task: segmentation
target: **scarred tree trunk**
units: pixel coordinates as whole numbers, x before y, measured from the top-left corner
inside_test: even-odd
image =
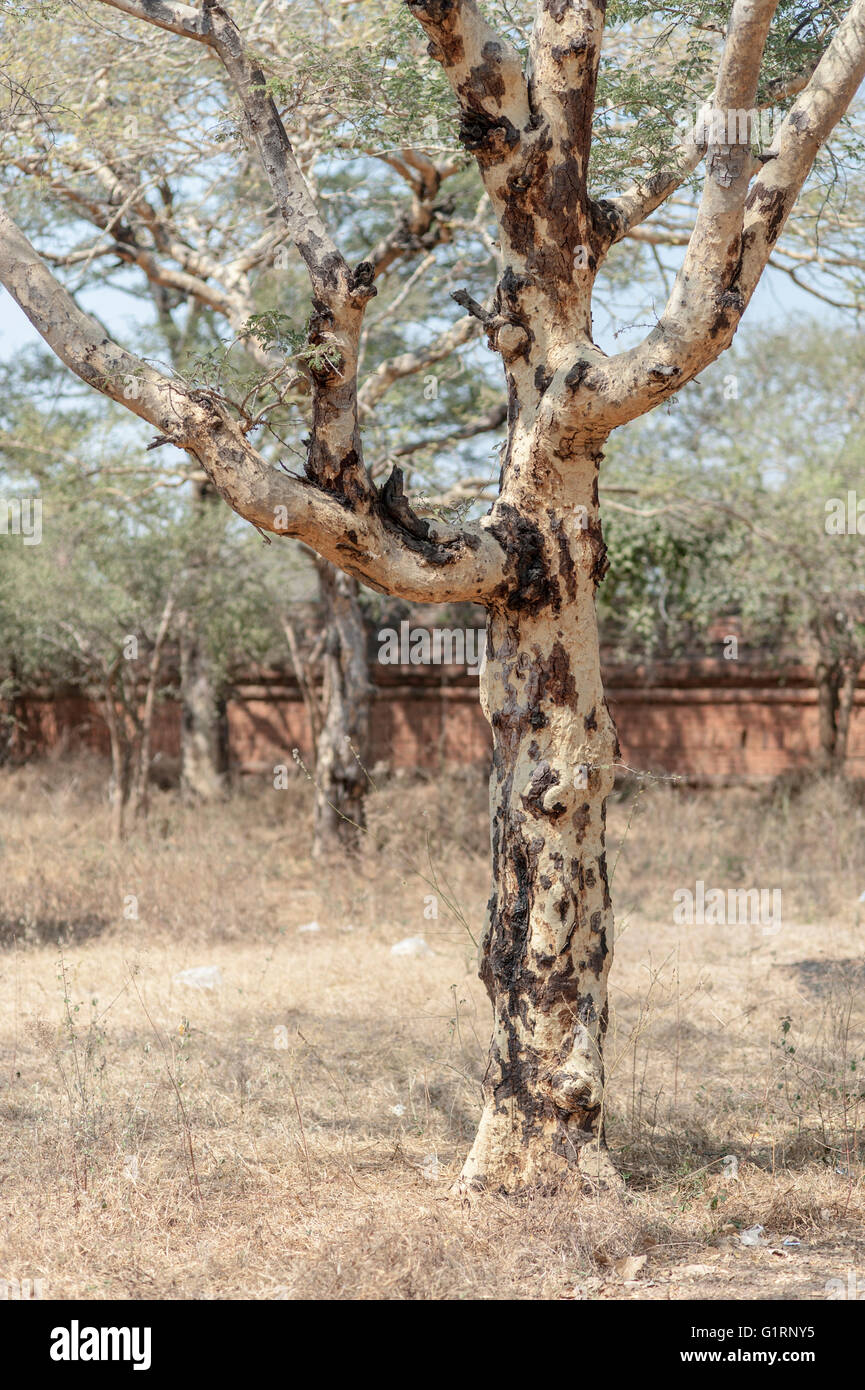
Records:
[[[461,1177],[470,1186],[510,1190],[516,1185],[555,1182],[572,1165],[610,1179],[602,1132],[603,1077],[602,1046],[607,1018],[607,981],[613,941],[613,920],[605,856],[605,802],[613,783],[618,744],[601,681],[594,593],[607,565],[598,515],[597,475],[600,456],[558,458],[536,442],[529,458],[509,466],[520,477],[511,502],[496,507],[495,533],[506,550],[523,556],[521,588],[490,609],[486,659],[481,675],[481,701],[493,731],[494,749],[490,792],[493,883],[481,953],[481,974],[494,1007],[494,1032],[484,1084],[485,1107],[479,1131]]]
[[[325,561],[317,561],[326,634],[322,664],[324,717],[317,741],[315,775],[314,834],[313,855],[321,859],[355,849],[365,821],[364,801],[369,781],[367,769],[371,703],[374,691],[369,677],[365,623],[358,599],[358,583]]]
[[[841,675],[839,663],[820,660],[817,665],[816,672],[818,719],[818,737],[819,741],[818,764],[821,771],[831,772],[835,764],[837,733],[836,725]]]

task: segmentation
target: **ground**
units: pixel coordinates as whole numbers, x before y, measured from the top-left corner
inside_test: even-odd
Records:
[[[370,832],[357,862],[324,869],[308,859],[311,796],[302,776],[285,792],[247,783],[226,805],[193,813],[172,793],[156,793],[149,826],[119,848],[105,845],[110,821],[101,766],[60,759],[0,774],[0,1279],[43,1279],[46,1298],[676,1299],[819,1298],[865,1291],[865,1191],[862,1138],[865,1055],[863,802],[836,785],[698,793],[661,784],[623,790],[610,808],[610,863],[618,920],[608,1052],[607,1136],[625,1180],[622,1194],[582,1192],[465,1204],[449,1194],[478,1117],[490,1010],[476,974],[476,946],[487,891],[483,779],[473,775],[393,779],[370,795]],[[702,880],[708,888],[762,887],[783,892],[781,927],[676,925],[673,893]],[[222,980],[210,991],[174,982],[180,970],[217,966]],[[392,944],[421,935],[432,954],[393,956]],[[742,1245],[741,1233],[758,1224],[765,1244]]]

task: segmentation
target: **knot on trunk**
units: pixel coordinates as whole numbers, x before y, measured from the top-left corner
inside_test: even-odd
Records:
[[[573,1038],[562,1059],[553,1064],[540,1079],[541,1086],[558,1110],[567,1114],[596,1110],[602,1103],[604,1083],[602,1063],[598,1047],[585,1025],[578,1024]]]
[[[534,772],[528,787],[521,797],[522,805],[535,817],[547,817],[554,823],[575,805],[574,778],[568,779],[565,769],[552,767],[548,761],[544,760],[539,763]]]
[[[491,340],[491,346],[500,353],[505,362],[509,362],[524,354],[529,346],[529,336],[527,332],[522,326],[509,322],[505,322],[495,330]]]

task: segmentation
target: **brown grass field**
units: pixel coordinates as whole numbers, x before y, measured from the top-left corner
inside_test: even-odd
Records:
[[[149,825],[120,847],[108,845],[109,813],[100,766],[55,760],[0,774],[0,1279],[43,1279],[46,1299],[824,1299],[853,1276],[865,1293],[865,1190],[861,1128],[865,1111],[864,800],[845,787],[693,793],[658,784],[619,795],[610,808],[610,860],[618,922],[607,1061],[606,1125],[611,1148],[626,1181],[621,1194],[566,1191],[552,1197],[463,1201],[449,1194],[477,1118],[490,1014],[474,961],[488,887],[484,788],[478,777],[392,780],[372,794],[364,857],[327,869],[309,860],[310,789],[300,776],[289,792],[245,785],[225,806],[191,812],[174,793],[156,793]],[[701,879],[709,886],[781,888],[784,924],[772,935],[757,925],[675,926],[672,893]],[[173,983],[179,970],[216,965],[223,982],[209,991]],[[393,957],[392,943],[422,934],[432,954]],[[742,1245],[742,1230],[762,1225],[764,1244]]]

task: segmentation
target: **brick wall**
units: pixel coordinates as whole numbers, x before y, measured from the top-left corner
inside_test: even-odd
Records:
[[[808,763],[817,748],[817,694],[807,668],[774,669],[736,662],[703,660],[661,666],[606,666],[605,673],[609,701],[619,729],[623,762],[635,770],[674,774],[697,781],[763,780]],[[457,667],[373,667],[377,687],[373,714],[371,763],[432,770],[447,765],[486,765],[491,737],[478,703],[478,680]],[[237,683],[228,705],[231,767],[248,774],[267,773],[277,764],[291,762],[291,748],[298,747],[306,760],[311,755],[308,723],[295,681],[284,672],[268,671]],[[51,696],[45,693],[27,699],[18,747],[25,757],[62,745],[108,753],[107,732],[96,703],[81,696]],[[160,706],[154,734],[154,750],[171,759],[179,753],[179,710],[168,700]],[[865,685],[859,690],[851,725],[848,767],[851,775],[865,777]]]

